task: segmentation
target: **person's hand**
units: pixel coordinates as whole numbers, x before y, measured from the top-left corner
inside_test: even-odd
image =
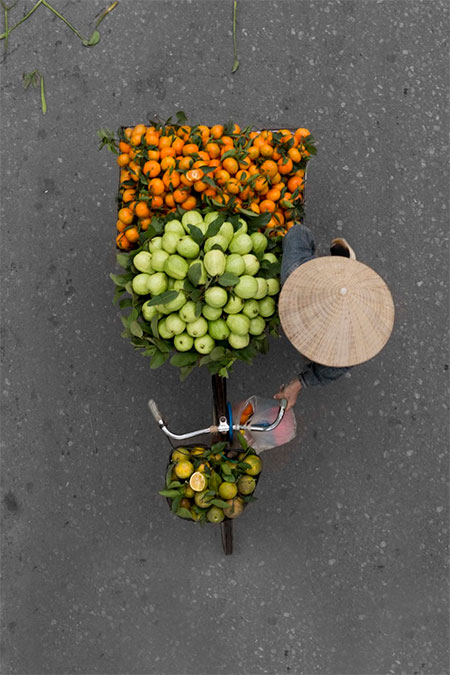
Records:
[[[279,399],[286,398],[288,403],[286,410],[288,410],[294,406],[296,402],[299,393],[302,387],[300,380],[298,379],[293,380],[287,385],[282,385],[279,392],[273,396],[275,399]]]

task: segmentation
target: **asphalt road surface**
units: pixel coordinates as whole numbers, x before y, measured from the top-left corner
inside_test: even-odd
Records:
[[[1,61],[2,425],[2,674],[310,675],[440,675],[449,671],[446,549],[448,542],[447,292],[448,270],[448,3],[443,0],[238,1],[237,35],[239,70],[233,75],[232,1],[213,0],[152,2],[122,0],[100,25],[101,41],[89,49],[44,5],[9,36],[8,54]],[[233,120],[242,125],[310,128],[319,148],[308,169],[305,222],[315,233],[320,255],[326,255],[332,236],[346,236],[360,258],[388,282],[397,308],[393,337],[379,355],[333,385],[301,392],[296,408],[298,434],[294,442],[266,453],[256,501],[236,523],[235,554],[225,558],[216,526],[201,528],[172,517],[160,495],[169,445],[148,414],[147,400],[152,395],[174,427],[182,431],[209,422],[211,404],[208,371],[198,369],[183,384],[170,364],[156,371],[123,339],[109,274],[116,270],[114,245],[118,169],[113,154],[98,150],[97,130],[168,117],[183,109],[191,122],[211,124]],[[229,399],[235,402],[252,393],[270,396],[302,368],[300,356],[283,337],[272,340],[270,354],[234,368],[229,384]],[[55,6],[87,37],[105,1],[54,0]],[[22,75],[37,69],[43,74],[48,111],[42,115],[38,89],[23,89]],[[13,26],[33,5],[20,0],[8,16]]]

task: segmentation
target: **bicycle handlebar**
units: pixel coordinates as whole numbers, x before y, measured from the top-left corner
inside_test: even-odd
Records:
[[[150,399],[148,402],[149,408],[160,428],[167,436],[175,440],[185,440],[206,434],[221,433],[228,433],[231,429],[226,417],[221,417],[218,425],[211,425],[210,427],[183,434],[176,434],[170,431],[162,417],[154,400]],[[282,420],[286,411],[287,403],[287,399],[281,399],[278,412],[274,421],[269,424],[233,424],[232,429],[237,431],[242,430],[262,432],[270,431],[276,428]]]

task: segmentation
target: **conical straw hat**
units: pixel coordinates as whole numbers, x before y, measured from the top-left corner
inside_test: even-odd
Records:
[[[358,261],[338,256],[327,256],[313,259],[301,265],[290,274],[281,291],[278,308],[282,326],[287,337],[296,349],[312,361],[328,366],[339,367],[351,366],[367,361],[378,353],[385,345],[392,331],[394,319],[394,306],[391,294],[385,282],[374,270]]]

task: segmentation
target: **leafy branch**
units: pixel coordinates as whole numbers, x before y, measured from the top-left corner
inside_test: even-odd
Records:
[[[8,46],[9,28],[9,11],[14,8],[18,0],[15,0],[11,5],[7,5],[4,0],[0,0],[0,3],[4,10],[4,19],[6,35],[5,36],[5,43],[4,50],[6,54]]]
[[[0,36],[0,40],[5,39],[6,50],[9,35],[24,22],[42,5],[54,14],[69,27],[72,31],[81,41],[84,46],[88,47],[96,45],[100,39],[100,33],[95,29],[89,38],[85,38],[67,19],[46,0],[39,0],[23,18],[9,29],[8,14],[9,10],[13,8],[16,3],[9,6],[5,4],[4,0],[1,0],[1,4],[4,10],[5,16],[5,31]],[[96,23],[96,27],[100,24],[110,11],[111,12],[117,5],[119,0],[117,0],[102,12]]]
[[[45,95],[44,82],[44,78],[39,70],[35,70],[30,73],[23,73],[23,84],[25,89],[30,88],[28,87],[32,86],[36,89],[40,83],[40,87],[41,105],[42,113],[45,115],[47,111],[47,105]]]

